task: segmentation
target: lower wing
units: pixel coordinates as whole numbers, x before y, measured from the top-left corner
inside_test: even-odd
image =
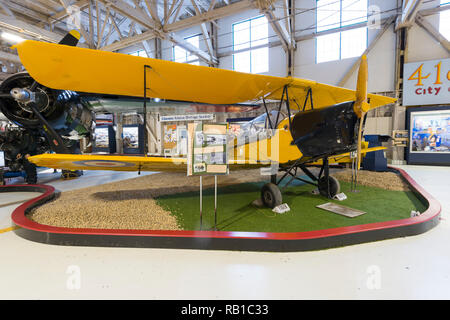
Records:
[[[38,166],[57,169],[72,170],[102,170],[125,171],[152,171],[187,172],[187,158],[165,157],[125,156],[124,155],[86,154],[81,155],[73,154],[53,154],[47,153],[29,157],[28,160]],[[270,163],[258,161],[234,159],[230,161],[229,165],[231,170],[256,168],[270,165]],[[329,158],[330,163],[347,163],[351,162],[350,152],[345,154],[337,155]],[[385,147],[376,147],[372,148],[366,148],[362,150],[363,155],[369,152],[377,151],[385,149]],[[310,164],[319,164],[319,162]]]

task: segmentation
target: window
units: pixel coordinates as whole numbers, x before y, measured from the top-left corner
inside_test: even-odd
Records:
[[[137,51],[129,54],[131,55],[143,57],[148,57],[145,51],[146,50],[139,50]]]
[[[254,73],[261,73],[268,72],[269,59],[268,44],[268,24],[267,19],[263,16],[261,16],[233,24],[232,28],[233,36],[233,50],[238,51],[243,50],[243,51],[233,54],[233,70],[241,72]]]
[[[173,61],[183,63],[187,63],[197,65],[199,65],[199,60],[198,56],[195,55],[186,50],[179,46],[174,45],[173,50]],[[200,40],[200,35],[195,35],[183,39],[189,43],[193,46],[197,48],[199,48]]]
[[[368,0],[317,0],[317,16],[316,30],[318,33],[347,26],[366,23],[367,17]],[[343,59],[360,56],[367,47],[367,26],[359,28],[318,36],[316,39],[316,63],[324,62]]]
[[[446,39],[450,41],[450,10],[445,10],[440,13],[439,31]],[[449,5],[450,7],[450,1],[448,0],[441,0],[440,3],[441,7],[443,5]]]

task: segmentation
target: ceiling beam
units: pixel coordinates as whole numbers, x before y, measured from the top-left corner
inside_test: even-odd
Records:
[[[5,52],[1,51],[0,52],[0,61],[6,61],[14,63],[21,64],[21,63],[20,59],[18,55]]]
[[[439,13],[443,11],[450,10],[450,4],[445,4],[447,5],[439,5],[436,7],[428,9],[424,9],[419,11],[420,15],[425,16],[431,15]]]
[[[144,11],[134,7],[121,0],[101,0],[107,7],[108,5],[111,7],[117,12],[123,16],[127,17],[129,19],[138,23],[142,26],[153,31],[154,32],[158,30],[158,26]]]
[[[196,15],[185,19],[179,20],[171,24],[164,26],[164,30],[167,32],[175,32],[194,26],[201,24],[201,23],[219,19],[229,16],[242,11],[255,8],[251,0],[243,0],[230,4],[230,5],[218,8],[205,12],[200,15]]]
[[[294,41],[293,42],[289,33],[284,26],[280,22],[278,18],[277,18],[272,10],[266,10],[263,12],[273,30],[276,33],[280,40],[282,44],[283,49],[287,52],[291,46]]]
[[[194,46],[188,42],[184,40],[185,39],[174,34],[169,34],[171,35],[168,35],[166,40],[168,40],[172,42],[176,45],[193,54],[197,56],[206,63],[209,64],[213,65],[218,63],[218,62],[217,58],[213,57],[208,53]]]
[[[295,46],[295,42],[291,34],[275,15],[275,10],[273,4],[273,0],[259,0],[255,2],[259,9],[265,16],[272,28],[279,38],[281,42],[283,48],[287,53],[291,47]]]
[[[2,0],[0,0],[0,6],[6,14],[12,17],[14,17],[14,14],[13,13],[7,4]]]
[[[205,22],[219,19],[245,10],[254,8],[252,4],[251,0],[243,0],[232,4],[205,12],[200,15],[196,15],[185,19],[179,20],[167,25],[163,26],[163,30],[165,33],[176,32]],[[127,47],[139,42],[152,39],[158,36],[153,30],[148,30],[139,35],[134,36],[129,38],[125,38],[120,41],[105,46],[100,49],[110,51],[116,51]]]
[[[65,34],[60,34],[55,32],[49,31],[30,24],[24,21],[6,15],[0,14],[0,26],[23,34],[29,36],[42,40],[55,43],[59,42],[64,35]]]
[[[116,0],[101,0],[106,4],[111,6],[114,10],[127,17],[132,21],[133,21],[150,30],[143,33],[139,33],[135,36],[128,37],[127,39],[134,39],[130,42],[130,45],[134,44],[138,42],[142,42],[146,51],[151,49],[144,43],[148,40],[156,36],[156,37],[167,40],[197,56],[202,60],[209,64],[214,64],[218,63],[217,58],[185,41],[184,39],[168,32],[159,26],[160,22],[159,17],[155,24],[155,20],[157,12],[152,6],[152,4],[156,4],[156,0],[146,1],[147,5],[151,6],[147,8],[155,18],[153,20],[146,14],[142,8],[137,7],[133,7],[122,1]],[[151,37],[135,40],[148,32],[151,32]],[[99,49],[109,51],[114,51],[120,49],[116,47],[114,50],[110,50],[108,45]]]
[[[85,8],[89,3],[89,0],[79,0],[81,1],[76,1],[75,3],[68,7],[51,16],[47,19],[48,23],[54,23],[58,21],[61,21],[67,18],[71,13],[68,8],[71,7],[75,8],[76,7],[80,9],[81,10]]]
[[[215,65],[218,61],[216,57],[214,55],[214,50],[212,40],[209,34],[206,24],[206,22],[200,24],[200,26],[202,31],[203,37],[207,47],[208,52],[211,58],[210,60],[212,61],[216,61],[216,63],[212,64],[209,65],[211,66]],[[200,7],[197,3],[196,0],[191,0],[191,2],[194,8],[197,15],[203,14],[202,13]]]
[[[147,41],[142,41],[142,43],[144,50],[146,53],[147,57],[151,58],[151,48]],[[136,32],[137,34],[141,34],[142,32],[142,30],[140,26],[138,25],[135,26]]]
[[[450,52],[450,42],[430,23],[423,17],[419,14],[417,14],[415,19],[416,23],[434,38],[449,54]]]
[[[397,22],[395,30],[397,30],[401,28],[408,27],[412,26],[415,20],[415,17],[422,2],[422,0],[403,0],[402,9],[402,13]]]

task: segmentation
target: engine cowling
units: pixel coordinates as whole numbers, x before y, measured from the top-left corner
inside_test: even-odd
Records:
[[[93,138],[93,134],[95,127],[95,117],[93,113],[77,94],[71,91],[55,90],[39,85],[35,88],[33,92],[29,90],[33,84],[34,80],[27,72],[15,74],[3,81],[0,87],[1,98],[0,99],[0,111],[12,122],[24,128],[34,130],[41,130],[42,124],[23,98],[23,93],[35,94],[39,99],[39,103],[36,104],[39,112],[52,127],[61,137],[65,145],[73,152],[90,152]]]

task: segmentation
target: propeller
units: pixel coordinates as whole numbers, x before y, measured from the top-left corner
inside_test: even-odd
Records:
[[[29,88],[13,88],[10,92],[10,94],[16,101],[24,103],[31,109],[34,114],[39,120],[43,126],[44,131],[47,137],[51,147],[55,152],[60,153],[70,153],[66,147],[64,146],[64,142],[60,136],[39,111],[39,108],[36,97],[36,90],[39,85],[38,81],[34,81]],[[58,44],[62,45],[75,46],[78,44],[81,34],[76,30],[71,30],[62,38]]]
[[[361,162],[361,152],[362,132],[364,116],[370,108],[368,101],[367,86],[368,88],[368,68],[367,57],[366,55],[362,55],[359,69],[358,74],[356,90],[356,100],[354,104],[354,111],[359,119],[360,123],[359,125],[357,147],[357,157],[356,176],[360,168]]]

